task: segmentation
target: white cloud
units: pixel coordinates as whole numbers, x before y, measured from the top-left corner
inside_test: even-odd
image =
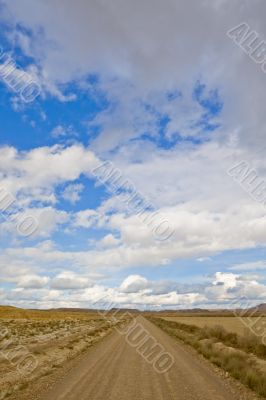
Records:
[[[84,188],[84,185],[80,184],[69,184],[64,190],[62,194],[62,197],[66,200],[73,204],[77,203],[80,199],[81,196],[80,195]]]
[[[27,276],[22,276],[17,283],[17,285],[19,288],[30,289],[37,289],[46,286],[49,281],[49,278],[47,277],[43,277],[35,275],[25,275]]]
[[[29,237],[33,239],[45,237],[49,237],[50,236],[63,225],[69,221],[69,217],[67,212],[58,210],[54,208],[50,207],[34,207],[30,208],[21,209],[20,211],[10,218],[6,217],[4,222],[0,223],[0,230],[4,235],[11,234],[15,237],[22,238],[24,234]],[[29,225],[29,229],[27,231],[27,224]],[[29,235],[26,235],[28,231]]]
[[[77,180],[81,174],[85,174],[89,176],[92,168],[96,165],[97,160],[93,153],[80,145],[74,145],[67,147],[57,146],[49,147],[42,147],[23,152],[19,152],[14,148],[5,146],[0,148],[0,187],[12,196],[14,201],[8,212],[16,215],[25,214],[34,216],[39,221],[39,230],[35,233],[44,236],[48,236],[55,230],[57,226],[66,222],[69,218],[66,212],[48,205],[56,205],[60,197],[56,192],[57,188],[60,184]],[[83,190],[83,184],[69,184],[61,195],[73,204],[79,200],[81,191]],[[16,234],[15,224],[9,219],[1,225],[1,229]]]
[[[25,194],[31,194],[31,190],[44,189],[48,192],[54,186],[64,182],[76,180],[82,173],[89,174],[91,170],[97,163],[97,159],[91,151],[86,149],[81,145],[76,145],[78,144],[67,147],[57,145],[50,147],[41,147],[30,150],[27,152],[20,152],[11,147],[0,147],[1,162],[0,166],[1,178],[1,185],[12,192],[15,195],[21,191]],[[36,200],[39,199],[36,192]]]
[[[122,282],[122,283],[120,287],[121,292],[126,293],[136,293],[145,289],[148,287],[148,280],[138,275],[132,275],[128,277]]]
[[[81,81],[85,87],[84,79],[88,74],[97,72],[101,75],[104,88],[113,99],[121,99],[120,116],[126,115],[125,124],[119,125],[114,120],[109,122],[110,130],[106,129],[101,145],[111,147],[133,135],[129,115],[134,115],[136,99],[147,99],[159,92],[181,88],[187,94],[197,79],[201,79],[209,88],[219,88],[225,101],[224,116],[230,129],[231,137],[235,136],[236,144],[242,147],[247,145],[258,150],[263,154],[264,132],[264,104],[265,92],[264,88],[265,76],[253,61],[227,37],[226,32],[244,20],[263,37],[264,25],[265,3],[257,0],[255,5],[248,2],[200,0],[195,3],[193,8],[185,1],[166,0],[163,4],[159,1],[145,0],[137,4],[116,0],[103,7],[101,3],[89,3],[85,0],[80,0],[74,4],[69,0],[64,5],[64,19],[60,20],[55,16],[60,14],[63,6],[60,2],[47,1],[38,5],[32,0],[18,0],[5,2],[8,11],[3,10],[3,15],[14,28],[12,38],[21,48],[24,54],[28,55],[36,61],[35,73],[44,84],[49,92],[63,101],[74,99],[73,95],[62,95],[62,89],[66,84]],[[183,135],[189,127],[190,116],[185,103],[181,115],[177,107],[170,113],[172,117],[169,128],[169,137],[180,126]],[[18,28],[21,24],[32,30],[32,35]],[[250,95],[242,96],[242,92]]]
[[[91,209],[87,209],[87,210],[80,211],[76,213],[75,217],[74,226],[78,227],[89,228],[93,226],[97,225],[97,224],[99,220],[99,215],[97,211]]]
[[[4,302],[12,301],[12,304],[23,306],[36,306],[45,308],[56,307],[91,307],[100,308],[104,306],[114,307],[145,308],[155,309],[168,308],[176,309],[201,307],[210,308],[235,308],[237,303],[241,304],[242,298],[248,298],[250,306],[266,301],[266,286],[259,283],[255,280],[250,281],[237,275],[217,272],[212,281],[198,287],[194,285],[188,286],[179,291],[177,287],[183,287],[174,281],[166,283],[162,281],[151,281],[140,275],[130,275],[117,287],[109,288],[105,286],[90,283],[85,276],[74,274],[68,271],[63,271],[50,281],[50,288],[48,288],[48,278],[29,276],[25,278],[24,283],[19,281],[18,286],[9,292],[3,291],[0,294]],[[157,290],[164,286],[164,291]]]
[[[19,205],[39,219],[41,238],[50,236],[60,228],[70,232],[82,229],[96,228],[103,231],[104,237],[93,241],[94,248],[77,251],[48,243],[25,247],[11,247],[3,250],[1,265],[11,265],[11,272],[20,269],[35,277],[37,266],[43,270],[58,269],[52,285],[71,285],[71,273],[77,289],[83,290],[80,297],[62,298],[62,291],[44,288],[40,295],[47,304],[78,304],[100,293],[106,293],[125,304],[144,304],[156,305],[189,304],[220,301],[225,302],[233,296],[244,293],[263,298],[266,289],[254,279],[248,281],[235,274],[217,274],[213,284],[204,293],[192,292],[178,294],[170,285],[163,283],[157,287],[140,276],[130,276],[120,285],[125,292],[98,286],[88,289],[82,273],[95,274],[111,273],[123,268],[146,266],[161,266],[180,258],[196,258],[202,262],[214,254],[228,250],[266,247],[265,211],[227,175],[226,170],[240,160],[247,160],[263,178],[266,172],[265,153],[265,75],[257,67],[226,35],[226,31],[241,21],[248,21],[251,27],[263,34],[264,28],[265,3],[261,1],[251,2],[198,0],[192,9],[187,1],[156,1],[147,0],[137,3],[115,0],[108,3],[66,0],[64,6],[59,2],[48,0],[37,4],[34,0],[12,0],[5,2],[8,12],[3,9],[3,16],[14,29],[8,37],[35,61],[26,70],[41,83],[43,99],[48,93],[61,101],[76,100],[76,95],[68,91],[69,84],[77,86],[79,90],[104,93],[111,105],[88,124],[101,124],[102,132],[91,144],[90,150],[81,145],[41,147],[21,152],[8,146],[0,148],[0,184],[16,196]],[[60,209],[60,197],[74,204],[79,200],[82,187],[77,181],[82,174],[91,177],[90,172],[99,162],[94,152],[111,159],[124,174],[173,226],[176,234],[167,242],[155,242],[151,229],[127,208],[119,196],[105,198],[97,209],[86,209],[70,214]],[[192,95],[197,81],[207,85],[203,97],[213,89],[217,89],[224,105],[222,115],[211,120],[222,124],[215,133],[206,132],[197,122],[204,117],[204,109]],[[168,116],[169,122],[165,129],[165,138],[171,142],[178,132],[180,141],[168,150],[155,144],[160,137],[160,118]],[[62,140],[75,133],[71,125],[61,123],[52,132],[52,137]],[[263,261],[232,266],[230,271],[264,270]],[[87,75],[97,72],[100,81],[93,87],[87,81]],[[34,301],[36,294],[20,288],[12,295],[28,296]],[[0,232],[7,233],[12,229],[10,223],[2,222]],[[176,91],[180,92],[170,103],[166,96]],[[151,142],[140,139],[147,133],[153,138]],[[68,275],[62,272],[62,264],[71,270]],[[57,20],[63,8],[65,19]],[[66,187],[64,191],[57,190],[60,185]],[[193,138],[194,142],[180,139]]]
[[[79,276],[74,273],[70,271],[63,271],[51,280],[51,288],[59,290],[78,289],[83,289],[91,286],[91,283],[89,279],[85,277]]]
[[[77,134],[74,129],[73,126],[66,126],[58,125],[52,129],[51,133],[50,133],[52,137],[56,138],[63,137],[68,136],[66,137],[73,136],[77,136]]]
[[[251,301],[262,302],[266,300],[266,286],[257,282],[256,280],[247,280],[243,277],[232,273],[223,273],[217,272],[212,286],[205,289],[205,293],[207,297],[211,300],[219,302],[226,302],[230,306],[234,305],[236,300],[240,303],[242,298],[245,297]]]
[[[121,242],[120,240],[115,237],[112,234],[108,234],[102,238],[98,243],[99,246],[105,248],[115,247],[119,245]]]
[[[262,270],[262,271],[266,270],[266,261],[264,260],[260,260],[262,261],[250,262],[239,264],[233,265],[232,267],[228,268],[233,271],[257,271]]]

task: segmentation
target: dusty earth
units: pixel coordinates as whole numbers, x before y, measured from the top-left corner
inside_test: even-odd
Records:
[[[134,400],[242,400],[258,399],[255,395],[241,385],[225,375],[215,368],[207,361],[200,357],[191,349],[180,343],[141,316],[137,316],[137,322],[143,326],[149,334],[161,344],[165,350],[173,356],[174,363],[167,372],[160,373],[126,340],[126,335],[120,333],[115,330],[87,351],[65,370],[53,375],[47,383],[39,387],[38,392],[33,386],[25,398],[29,399],[48,400]],[[17,398],[25,400],[23,396]]]
[[[104,318],[95,315],[95,316],[58,319],[33,320],[21,319],[5,319],[0,321],[0,400],[5,399],[21,399],[28,389],[38,392],[40,388],[35,385],[43,381],[45,382],[50,375],[55,376],[58,369],[63,369],[70,364],[70,360],[74,359],[111,332],[113,328],[109,322]],[[26,397],[32,396],[30,392]]]

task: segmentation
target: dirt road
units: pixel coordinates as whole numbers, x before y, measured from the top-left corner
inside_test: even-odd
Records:
[[[72,370],[59,382],[46,393],[42,400],[155,400],[242,400],[246,397],[241,393],[226,380],[221,377],[205,362],[151,323],[142,317],[136,318],[145,328],[174,358],[174,365],[166,373],[159,373],[132,347],[126,341],[124,336],[115,332],[94,347],[90,349],[77,367]]]

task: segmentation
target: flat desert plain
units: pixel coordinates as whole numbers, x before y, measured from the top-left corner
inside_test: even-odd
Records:
[[[44,311],[24,310],[0,306],[0,399],[17,400],[164,400],[255,400],[265,397],[264,386],[265,376],[256,360],[241,350],[229,349],[213,337],[207,340],[190,331],[189,324],[180,329],[176,322],[166,320],[152,314],[148,316],[144,313],[133,313],[115,310],[108,314],[101,311],[72,311],[64,310]],[[219,363],[221,354],[246,377],[247,381],[242,379],[242,375],[237,377],[227,368],[227,364]],[[200,349],[208,349],[207,353],[196,351]],[[165,369],[165,359],[168,363]]]
[[[231,317],[221,316],[217,317],[211,316],[174,316],[176,317],[170,316],[172,317],[162,317],[166,320],[171,321],[178,322],[191,325],[195,325],[201,328],[206,327],[204,326],[210,327],[214,327],[218,325],[222,326],[225,329],[229,332],[232,332],[244,336],[251,333],[251,328],[257,325],[256,324],[258,317]],[[261,324],[266,327],[266,317],[261,317]]]

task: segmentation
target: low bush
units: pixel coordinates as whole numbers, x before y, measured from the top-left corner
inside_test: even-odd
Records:
[[[176,322],[163,320],[165,319],[151,317],[150,320],[162,329],[172,336],[177,338],[189,345],[193,347],[206,358],[216,365],[224,370],[260,395],[266,397],[266,379],[265,375],[257,366],[253,358],[248,354],[251,350],[255,354],[264,354],[265,348],[256,337],[249,336],[245,338],[240,338],[237,334],[228,332],[221,326],[200,328],[193,325],[188,325]],[[235,351],[222,351],[218,347],[217,343],[221,343],[225,346],[233,347]]]

